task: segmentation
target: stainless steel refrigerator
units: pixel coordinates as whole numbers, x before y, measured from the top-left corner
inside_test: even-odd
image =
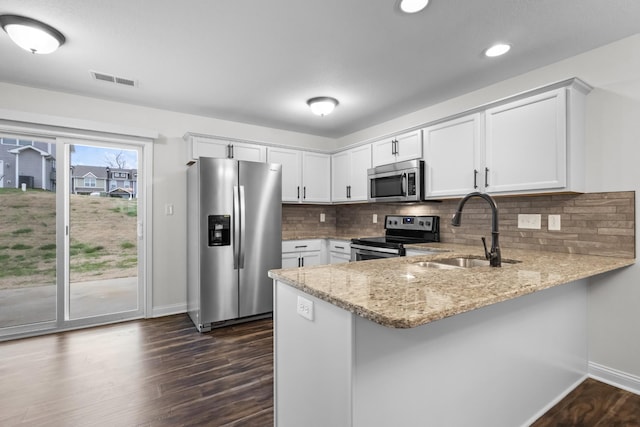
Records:
[[[267,274],[268,270],[281,268],[281,165],[223,159],[201,158],[188,168],[187,179],[188,188],[187,197],[188,222],[187,227],[187,307],[188,313],[199,332],[205,332],[215,327],[268,315],[273,311],[273,285]]]

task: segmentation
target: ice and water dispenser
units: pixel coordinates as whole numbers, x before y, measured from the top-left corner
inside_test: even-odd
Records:
[[[227,246],[231,244],[230,221],[230,215],[208,215],[208,246]]]

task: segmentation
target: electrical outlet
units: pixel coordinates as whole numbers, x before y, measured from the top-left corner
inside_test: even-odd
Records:
[[[298,296],[297,301],[297,314],[313,322],[313,302],[301,296]]]
[[[377,214],[373,214],[372,221],[373,223],[377,223],[378,222],[378,218]]]
[[[561,229],[561,215],[548,215],[548,230],[551,231],[560,231]]]
[[[320,222],[325,222],[325,213],[320,213]]]
[[[518,228],[527,229],[541,229],[541,214],[518,214]]]

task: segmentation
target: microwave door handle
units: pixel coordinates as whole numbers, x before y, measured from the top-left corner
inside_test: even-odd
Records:
[[[402,196],[406,196],[407,194],[407,189],[408,185],[407,178],[407,174],[405,173],[402,174],[401,184],[401,188]]]

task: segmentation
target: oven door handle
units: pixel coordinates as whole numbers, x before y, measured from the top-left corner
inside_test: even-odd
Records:
[[[394,249],[378,247],[362,245],[354,244],[352,242],[351,247],[353,249],[366,251],[370,253],[376,253],[374,252],[393,254],[398,254],[401,252],[397,249]]]

